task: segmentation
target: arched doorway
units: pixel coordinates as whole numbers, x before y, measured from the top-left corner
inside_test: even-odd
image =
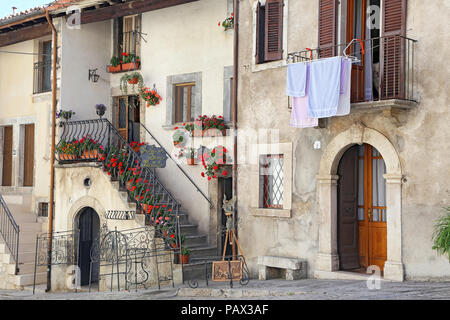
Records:
[[[351,146],[344,154],[340,160],[338,168],[337,197],[337,212],[338,216],[337,227],[337,232],[339,263],[339,270],[365,271],[369,266],[377,265],[382,273],[387,257],[387,223],[386,188],[384,176],[386,172],[386,168],[383,158],[376,148],[368,144]]]
[[[321,278],[330,278],[334,279],[340,275],[335,273],[339,268],[338,239],[338,214],[337,187],[339,179],[338,168],[341,158],[346,151],[353,146],[367,144],[376,148],[383,157],[387,173],[383,175],[386,186],[386,219],[387,257],[384,267],[384,279],[399,281],[404,281],[404,268],[402,260],[402,169],[400,160],[396,150],[387,137],[380,132],[360,124],[356,124],[335,136],[326,147],[321,159],[317,182],[318,213],[320,217],[319,234],[319,248],[316,259],[315,276]]]
[[[84,207],[77,216],[76,223],[79,231],[78,266],[80,269],[80,285],[89,285],[89,278],[91,275],[91,282],[95,284],[98,280],[99,268],[98,264],[92,264],[92,274],[91,271],[91,250],[96,241],[99,241],[98,237],[99,237],[100,222],[99,217],[95,210],[90,207]]]

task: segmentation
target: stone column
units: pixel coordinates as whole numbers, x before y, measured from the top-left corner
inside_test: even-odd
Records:
[[[404,272],[402,260],[402,246],[401,215],[402,211],[401,202],[401,194],[402,174],[385,174],[384,177],[386,180],[386,195],[387,217],[387,261],[385,262],[384,273],[384,278],[389,280],[400,281],[404,281]]]
[[[336,175],[327,175],[325,176],[317,176],[318,186],[318,204],[320,217],[319,238],[319,252],[317,256],[317,269],[323,271],[337,271],[339,268],[339,262],[337,248],[337,181],[339,177]]]

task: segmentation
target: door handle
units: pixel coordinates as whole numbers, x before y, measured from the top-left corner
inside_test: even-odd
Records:
[[[368,208],[368,220],[371,221],[372,221],[372,209],[370,208]]]

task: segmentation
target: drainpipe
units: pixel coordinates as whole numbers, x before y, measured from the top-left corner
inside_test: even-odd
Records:
[[[47,280],[47,285],[46,292],[51,291],[51,269],[52,247],[53,222],[54,208],[54,170],[55,152],[56,118],[56,79],[57,45],[57,32],[55,28],[49,15],[48,8],[45,11],[47,21],[52,28],[53,38],[53,51],[52,74],[53,78],[52,83],[52,118],[51,129],[52,127],[51,136],[51,160],[50,167],[51,165],[50,186],[50,194],[49,213],[48,217],[49,221],[48,234],[48,251]]]
[[[238,174],[237,159],[237,123],[238,119],[237,115],[238,97],[238,50],[239,38],[238,40],[239,32],[239,0],[234,0],[233,6],[234,8],[234,30],[233,65],[233,86],[232,115],[232,125],[234,133],[233,154],[233,159],[234,159],[232,167],[233,182],[233,196],[238,200],[237,191]],[[235,209],[233,223],[233,229],[237,232],[236,228],[237,216],[237,200],[235,203]]]

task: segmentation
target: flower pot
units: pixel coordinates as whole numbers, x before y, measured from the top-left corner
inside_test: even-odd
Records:
[[[189,262],[189,255],[181,255],[183,265],[184,264],[188,264]]]
[[[60,160],[74,160],[76,159],[76,155],[74,155],[61,153],[59,154]]]
[[[190,165],[195,165],[195,158],[187,158],[186,161],[187,159],[187,164]]]
[[[110,65],[109,67],[108,65],[108,72],[113,73],[120,72],[121,70],[121,66],[120,64],[116,66],[115,67]]]
[[[180,148],[181,146],[181,142],[177,141],[174,141],[173,143],[176,148]]]
[[[128,84],[137,84],[139,79],[136,77],[128,80]]]
[[[81,159],[94,160],[99,160],[100,156],[99,158],[98,150],[93,150],[89,151],[83,151],[85,152],[81,155]]]
[[[125,63],[121,65],[122,69],[122,71],[129,71],[139,69],[140,64],[141,63],[137,61],[135,62]]]

